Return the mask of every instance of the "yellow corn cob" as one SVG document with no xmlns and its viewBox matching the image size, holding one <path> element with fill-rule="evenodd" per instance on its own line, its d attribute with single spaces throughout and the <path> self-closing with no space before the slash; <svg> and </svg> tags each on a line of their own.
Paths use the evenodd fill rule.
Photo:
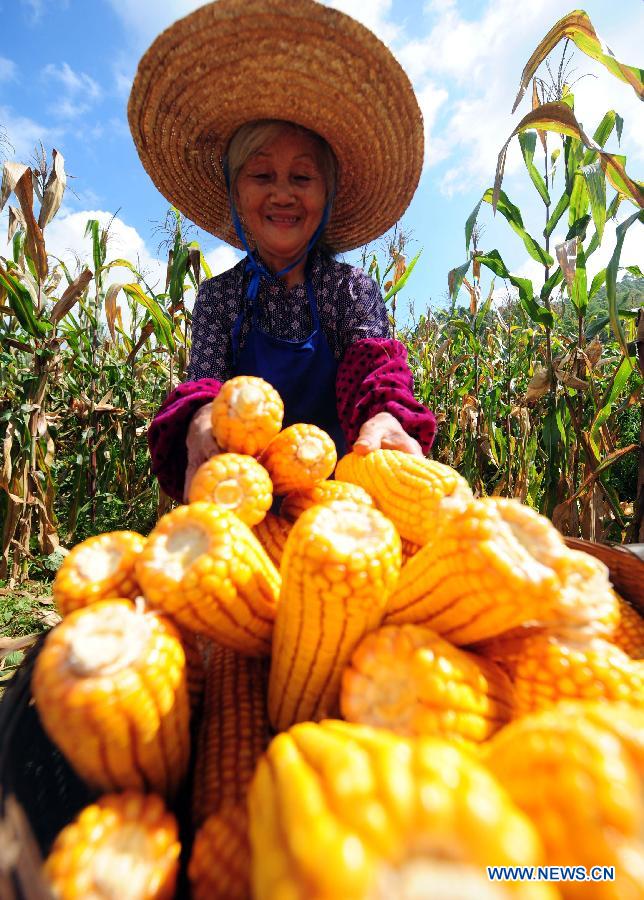
<svg viewBox="0 0 644 900">
<path fill-rule="evenodd" d="M 88 538 L 75 546 L 65 558 L 57 573 L 52 586 L 53 598 L 59 612 L 63 617 L 73 610 L 100 600 L 119 597 L 133 599 L 141 592 L 134 573 L 134 565 L 145 544 L 145 538 L 139 534 L 131 531 L 115 531 Z"/>
<path fill-rule="evenodd" d="M 548 629 L 531 630 L 523 636 L 500 637 L 478 645 L 477 651 L 496 662 L 506 671 L 513 682 L 516 714 L 520 715 L 551 706 L 564 699 L 601 699 L 629 702 L 644 707 L 644 662 L 632 659 L 618 647 L 601 638 L 576 638 L 570 633 L 559 635 Z"/>
<path fill-rule="evenodd" d="M 295 491 L 305 490 L 326 479 L 331 475 L 336 465 L 337 455 L 335 444 L 326 432 L 312 424 L 298 423 L 283 430 L 272 440 L 261 455 L 260 460 L 269 473 L 275 494 L 285 494 Z"/>
<path fill-rule="evenodd" d="M 435 538 L 412 557 L 402 570 L 396 589 L 390 599 L 385 618 L 385 624 L 418 624 L 431 628 L 455 644 L 468 644 L 483 640 L 527 623 L 541 623 L 590 628 L 613 608 L 616 601 L 608 580 L 608 569 L 592 557 L 567 548 L 558 532 L 546 518 L 516 501 L 489 498 L 472 502 L 463 510 L 453 514 L 436 529 Z"/>
<path fill-rule="evenodd" d="M 81 811 L 73 822 L 60 832 L 44 865 L 44 874 L 56 900 L 113 900 L 120 897 L 129 900 L 170 900 L 174 895 L 180 849 L 176 820 L 158 796 L 128 791 L 121 794 L 108 794 Z"/>
<path fill-rule="evenodd" d="M 336 478 L 360 485 L 373 497 L 378 508 L 393 521 L 401 537 L 421 546 L 433 538 L 438 524 L 443 517 L 462 508 L 473 496 L 465 479 L 449 466 L 397 450 L 377 450 L 364 455 L 358 455 L 352 452 L 345 455 L 338 463 L 336 470 Z"/>
<path fill-rule="evenodd" d="M 184 653 L 177 630 L 164 618 L 152 612 L 145 612 L 128 600 L 102 601 L 71 613 L 48 636 L 34 666 L 32 692 L 44 729 L 82 778 L 94 787 L 104 790 L 126 789 L 152 790 L 168 796 L 174 794 L 187 769 L 189 756 L 189 715 Z"/>
<path fill-rule="evenodd" d="M 186 660 L 186 676 L 191 716 L 199 710 L 203 696 L 206 676 L 204 657 L 207 651 L 206 639 L 187 629 L 177 627 L 184 651 Z"/>
<path fill-rule="evenodd" d="M 267 471 L 251 456 L 234 453 L 222 453 L 211 458 L 198 468 L 190 485 L 189 503 L 204 501 L 213 503 L 236 514 L 245 524 L 252 526 L 260 522 L 272 505 L 272 484 Z"/>
<path fill-rule="evenodd" d="M 193 820 L 198 825 L 228 804 L 244 808 L 247 789 L 257 761 L 269 741 L 269 728 L 266 707 L 266 692 L 268 680 L 267 660 L 244 657 L 232 650 L 212 643 L 208 666 L 206 690 L 198 738 L 193 786 Z"/>
<path fill-rule="evenodd" d="M 342 670 L 360 639 L 380 623 L 388 596 L 394 586 L 400 567 L 400 540 L 391 522 L 374 508 L 338 501 L 309 508 L 294 524 L 285 547 L 281 570 L 283 581 L 274 630 L 268 697 L 269 718 L 275 729 L 282 730 L 299 721 L 324 717 L 337 711 Z"/>
<path fill-rule="evenodd" d="M 448 739 L 457 738 L 478 742 L 485 741 L 512 717 L 512 686 L 506 674 L 494 663 L 453 646 L 428 629 L 408 625 L 383 627 L 369 634 L 360 642 L 343 674 L 341 696 L 341 715 L 349 721 L 386 728 L 404 736 L 435 735 Z"/>
<path fill-rule="evenodd" d="M 404 566 L 421 548 L 421 546 L 403 538 L 401 542 L 402 550 L 402 561 Z"/>
<path fill-rule="evenodd" d="M 607 638 L 634 659 L 644 659 L 644 617 L 622 597 L 617 596 L 617 620 Z"/>
<path fill-rule="evenodd" d="M 369 494 L 358 485 L 335 480 L 325 480 L 308 489 L 291 492 L 283 500 L 280 507 L 280 515 L 294 522 L 306 509 L 314 505 L 335 500 L 346 500 L 360 503 L 370 506 L 374 505 L 373 500 Z"/>
<path fill-rule="evenodd" d="M 281 516 L 269 512 L 262 521 L 253 527 L 253 532 L 278 570 L 280 569 L 282 556 L 286 541 L 292 527 L 292 523 Z"/>
<path fill-rule="evenodd" d="M 251 864 L 247 813 L 245 805 L 239 806 L 226 806 L 217 814 L 210 816 L 196 834 L 188 870 L 191 887 L 191 900 L 250 900 L 250 868 Z"/>
<path fill-rule="evenodd" d="M 282 424 L 284 410 L 282 401 L 277 391 L 268 383 L 260 378 L 252 376 L 237 376 L 225 382 L 213 402 L 212 409 L 212 433 L 221 450 L 257 456 L 280 431 Z"/>
<path fill-rule="evenodd" d="M 181 625 L 249 655 L 268 655 L 280 582 L 279 574 L 257 539 L 246 525 L 234 514 L 209 503 L 202 502 L 179 507 L 162 517 L 148 539 L 136 567 L 137 578 L 149 603 L 169 614 Z"/>
<path fill-rule="evenodd" d="M 483 749 L 485 762 L 517 804 L 534 822 L 543 840 L 549 865 L 615 866 L 615 880 L 589 884 L 570 882 L 560 885 L 565 898 L 591 898 L 595 900 L 635 900 L 644 896 L 644 840 L 644 809 L 641 799 L 644 786 L 644 769 L 638 773 L 627 743 L 616 732 L 615 724 L 626 714 L 634 723 L 634 729 L 644 735 L 644 713 L 618 704 L 601 704 L 612 724 L 608 728 L 597 716 L 596 709 L 585 715 L 584 703 L 561 704 L 551 709 L 523 717 L 500 730 Z"/>
<path fill-rule="evenodd" d="M 511 898 L 515 900 L 552 900 L 558 896 L 549 884 L 506 882 L 501 892 L 492 891 L 486 873 L 487 865 L 539 865 L 543 852 L 536 831 L 484 767 L 467 754 L 437 738 L 404 739 L 385 730 L 329 721 L 318 724 L 305 722 L 276 737 L 260 761 L 249 792 L 249 807 L 253 897 L 257 900 L 284 898 L 291 900 L 393 900 L 397 898 Z"/>
</svg>

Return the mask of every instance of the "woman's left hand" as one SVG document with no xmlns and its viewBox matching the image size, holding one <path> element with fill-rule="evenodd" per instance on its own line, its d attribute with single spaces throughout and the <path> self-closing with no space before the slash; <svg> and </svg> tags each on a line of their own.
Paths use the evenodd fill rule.
<svg viewBox="0 0 644 900">
<path fill-rule="evenodd" d="M 381 449 L 391 449 L 403 451 L 414 455 L 423 456 L 423 452 L 419 442 L 407 434 L 394 416 L 386 412 L 382 412 L 377 414 L 363 424 L 361 428 L 357 439 L 352 448 L 357 455 L 365 455 L 374 450 Z"/>
</svg>

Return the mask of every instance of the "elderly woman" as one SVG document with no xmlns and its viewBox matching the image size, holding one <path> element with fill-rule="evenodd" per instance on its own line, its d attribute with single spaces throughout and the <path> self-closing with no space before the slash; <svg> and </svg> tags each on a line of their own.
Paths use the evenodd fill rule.
<svg viewBox="0 0 644 900">
<path fill-rule="evenodd" d="M 166 197 L 196 223 L 247 252 L 234 268 L 201 284 L 194 307 L 188 379 L 168 396 L 148 431 L 153 469 L 166 493 L 178 500 L 185 498 L 194 470 L 218 450 L 210 432 L 210 406 L 223 381 L 239 374 L 257 375 L 272 383 L 284 400 L 286 425 L 298 421 L 315 423 L 332 435 L 340 455 L 349 447 L 363 454 L 380 447 L 420 454 L 429 451 L 435 432 L 434 415 L 415 400 L 404 346 L 391 338 L 387 313 L 377 284 L 362 271 L 335 259 L 335 252 L 359 246 L 393 226 L 409 202 L 418 180 L 423 151 L 421 116 L 407 77 L 388 50 L 369 32 L 347 16 L 308 0 L 286 2 L 218 0 L 179 21 L 157 39 L 140 63 L 129 104 L 130 124 L 144 165 Z M 203 82 L 223 84 L 221 97 L 204 92 Z M 391 134 L 393 120 L 405 122 L 405 132 Z"/>
</svg>

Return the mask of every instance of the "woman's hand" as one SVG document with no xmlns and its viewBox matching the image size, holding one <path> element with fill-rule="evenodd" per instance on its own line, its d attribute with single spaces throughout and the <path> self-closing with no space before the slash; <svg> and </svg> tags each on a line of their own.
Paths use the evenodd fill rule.
<svg viewBox="0 0 644 900">
<path fill-rule="evenodd" d="M 212 434 L 211 417 L 212 401 L 200 408 L 194 415 L 190 423 L 186 437 L 187 457 L 187 465 L 184 486 L 184 503 L 188 503 L 188 496 L 191 481 L 198 467 L 213 456 L 221 452 Z"/>
<path fill-rule="evenodd" d="M 416 455 L 423 456 L 422 448 L 418 441 L 408 435 L 395 417 L 386 412 L 381 412 L 372 417 L 362 425 L 357 439 L 352 448 L 357 455 L 365 455 L 376 449 L 391 449 L 398 450 Z"/>
</svg>

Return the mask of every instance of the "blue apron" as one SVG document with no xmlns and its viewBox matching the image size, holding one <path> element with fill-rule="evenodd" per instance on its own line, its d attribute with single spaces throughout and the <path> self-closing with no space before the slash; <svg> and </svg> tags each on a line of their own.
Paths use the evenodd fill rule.
<svg viewBox="0 0 644 900">
<path fill-rule="evenodd" d="M 315 424 L 329 434 L 335 442 L 339 459 L 346 451 L 346 445 L 339 421 L 336 404 L 336 384 L 337 362 L 320 325 L 316 300 L 310 277 L 306 275 L 306 285 L 313 330 L 307 338 L 300 341 L 276 338 L 259 327 L 259 301 L 257 297 L 250 300 L 252 311 L 251 325 L 244 347 L 240 349 L 240 337 L 244 314 L 243 306 L 231 331 L 234 374 L 258 376 L 270 383 L 280 394 L 285 407 L 284 426 L 300 422 Z"/>
</svg>

